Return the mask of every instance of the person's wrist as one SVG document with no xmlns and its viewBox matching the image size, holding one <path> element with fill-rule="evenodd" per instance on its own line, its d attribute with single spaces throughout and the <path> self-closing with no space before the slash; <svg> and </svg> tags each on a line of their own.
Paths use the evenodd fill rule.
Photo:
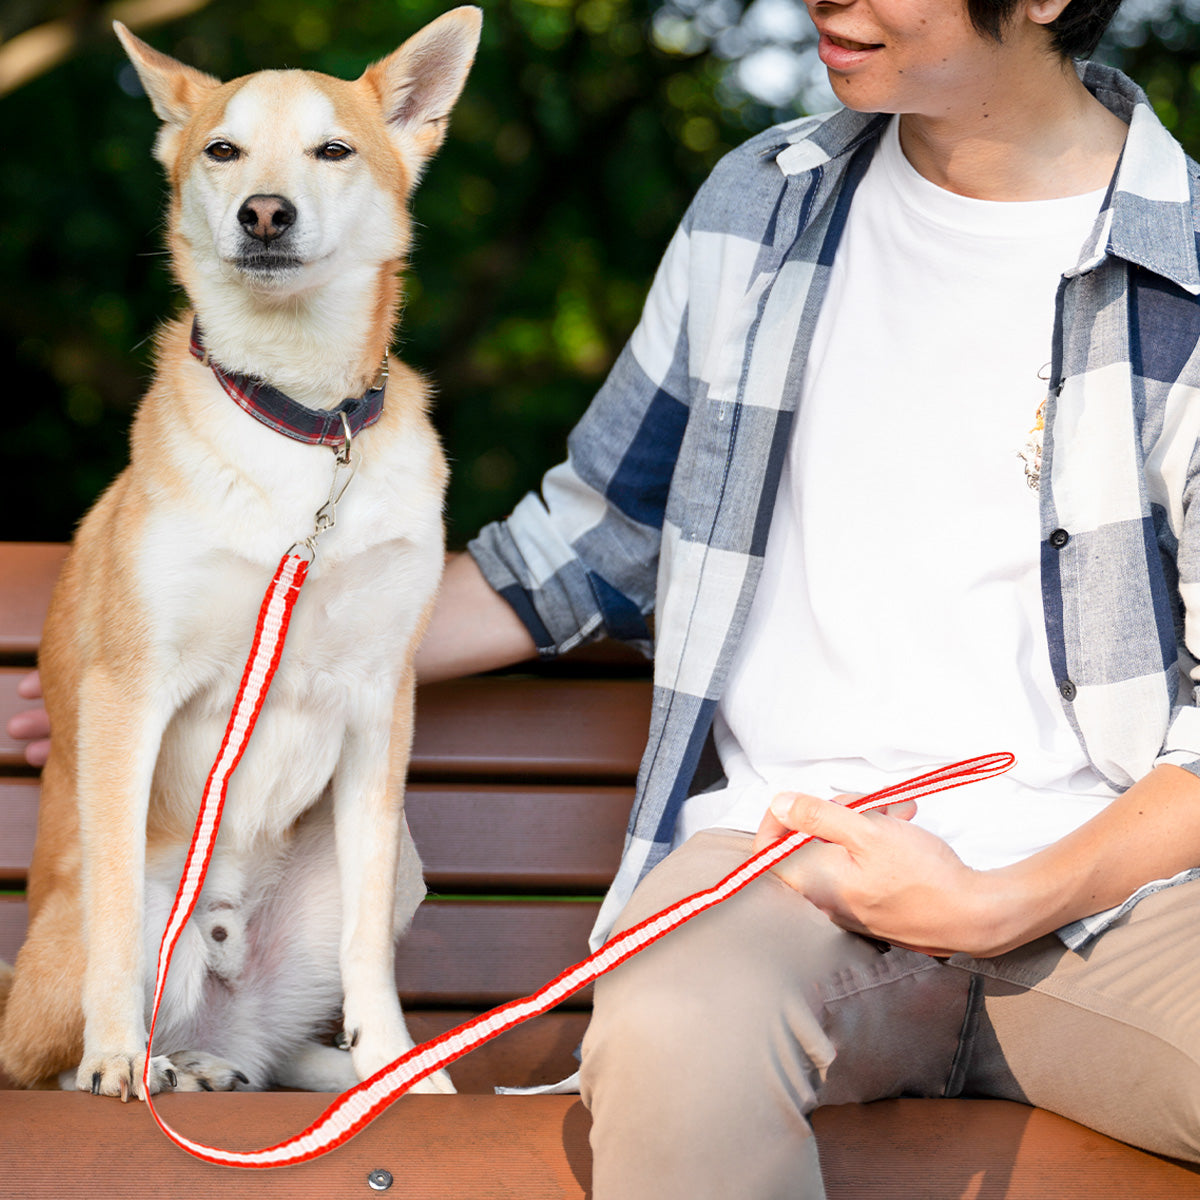
<svg viewBox="0 0 1200 1200">
<path fill-rule="evenodd" d="M 1046 915 L 1050 906 L 1043 878 L 1029 868 L 1027 859 L 1007 867 L 973 871 L 969 897 L 963 908 L 963 951 L 977 958 L 993 957 L 1019 947 L 1045 932 Z"/>
</svg>

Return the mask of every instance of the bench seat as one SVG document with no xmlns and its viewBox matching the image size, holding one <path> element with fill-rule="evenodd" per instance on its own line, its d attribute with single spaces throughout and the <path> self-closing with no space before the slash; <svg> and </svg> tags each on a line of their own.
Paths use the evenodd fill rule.
<svg viewBox="0 0 1200 1200">
<path fill-rule="evenodd" d="M 385 1169 L 394 1181 L 384 1194 L 396 1200 L 581 1200 L 590 1195 L 589 1118 L 577 1096 L 405 1096 L 347 1145 L 311 1163 L 273 1171 L 244 1171 L 202 1163 L 167 1143 L 140 1104 L 99 1103 L 91 1096 L 44 1092 L 0 1092 L 0 1176 L 4 1196 L 60 1198 L 74 1193 L 101 1196 L 122 1194 L 133 1185 L 151 1196 L 294 1198 L 371 1196 L 368 1175 Z M 1190 1200 L 1200 1194 L 1197 1176 L 1185 1168 L 1147 1156 L 1048 1113 L 1000 1101 L 899 1100 L 824 1109 L 816 1117 L 829 1200 Z M 157 1107 L 179 1132 L 224 1148 L 249 1149 L 273 1144 L 306 1127 L 332 1098 L 298 1092 L 163 1096 Z"/>
</svg>

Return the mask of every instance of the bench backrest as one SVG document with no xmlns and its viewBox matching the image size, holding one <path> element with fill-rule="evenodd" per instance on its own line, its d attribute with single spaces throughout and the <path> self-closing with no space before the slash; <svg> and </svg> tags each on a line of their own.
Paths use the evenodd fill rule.
<svg viewBox="0 0 1200 1200">
<path fill-rule="evenodd" d="M 470 678 L 421 688 L 406 807 L 431 892 L 397 954 L 397 981 L 416 1038 L 432 1036 L 472 1013 L 529 993 L 587 953 L 587 935 L 619 855 L 649 715 L 650 686 L 646 671 L 633 656 L 601 652 L 552 669 Z M 0 542 L 0 959 L 12 962 L 25 933 L 26 913 L 23 892 L 35 834 L 39 778 L 2 729 L 11 714 L 28 705 L 16 695 L 16 684 L 33 665 L 45 608 L 66 548 L 58 545 Z M 571 1053 L 582 1032 L 589 997 L 581 994 L 561 1011 L 482 1050 L 452 1073 L 461 1088 L 549 1081 L 573 1069 Z"/>
</svg>

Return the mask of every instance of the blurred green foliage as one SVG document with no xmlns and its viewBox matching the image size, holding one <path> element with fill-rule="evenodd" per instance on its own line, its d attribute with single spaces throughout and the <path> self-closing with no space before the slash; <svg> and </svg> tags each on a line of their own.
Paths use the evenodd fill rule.
<svg viewBox="0 0 1200 1200">
<path fill-rule="evenodd" d="M 485 521 L 501 515 L 563 453 L 564 438 L 631 330 L 659 257 L 698 183 L 721 153 L 747 135 L 714 101 L 716 66 L 702 58 L 671 58 L 649 48 L 647 5 L 635 0 L 486 0 L 482 48 L 442 150 L 415 196 L 417 240 L 397 346 L 404 359 L 433 376 L 437 389 L 436 418 L 451 456 L 450 539 L 460 545 Z M 97 6 L 91 32 L 71 59 L 0 100 L 7 150 L 0 181 L 4 236 L 0 241 L 0 351 L 6 364 L 6 428 L 0 443 L 4 538 L 61 539 L 125 460 L 128 421 L 149 376 L 152 333 L 179 303 L 162 254 L 163 181 L 150 153 L 157 123 Z M 216 0 L 190 16 L 140 33 L 157 48 L 225 79 L 267 66 L 298 66 L 353 77 L 451 4 L 423 0 Z"/>
<path fill-rule="evenodd" d="M 697 185 L 720 155 L 757 128 L 788 115 L 746 105 L 733 113 L 718 61 L 705 55 L 669 56 L 651 47 L 649 28 L 656 0 L 484 0 L 483 44 L 445 145 L 414 198 L 418 236 L 397 347 L 406 360 L 434 377 L 438 393 L 435 415 L 453 462 L 448 512 L 450 542 L 460 545 L 484 522 L 504 514 L 562 453 L 565 438 L 634 324 L 658 259 Z M 97 0 L 8 0 L 0 13 L 0 39 L 63 16 L 80 38 L 67 60 L 0 99 L 6 154 L 0 176 L 0 353 L 6 366 L 0 456 L 0 538 L 62 539 L 126 458 L 128 421 L 149 377 L 151 337 L 158 322 L 180 304 L 161 255 L 164 184 L 150 153 L 157 123 L 109 27 L 110 7 Z M 297 66 L 354 77 L 454 0 L 198 0 L 197 12 L 140 32 L 152 45 L 225 79 L 266 66 Z M 1146 87 L 1160 115 L 1195 156 L 1200 146 L 1200 32 L 1176 4 L 1144 46 L 1108 51 Z"/>
<path fill-rule="evenodd" d="M 1119 65 L 1136 79 L 1146 92 L 1159 118 L 1195 159 L 1200 157 L 1200 26 L 1177 18 L 1171 25 L 1171 35 L 1167 42 L 1149 38 L 1142 46 L 1124 48 L 1119 55 Z"/>
</svg>

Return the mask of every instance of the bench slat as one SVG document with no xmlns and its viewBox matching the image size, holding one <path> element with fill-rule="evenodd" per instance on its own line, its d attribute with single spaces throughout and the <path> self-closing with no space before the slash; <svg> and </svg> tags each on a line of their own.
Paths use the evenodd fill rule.
<svg viewBox="0 0 1200 1200">
<path fill-rule="evenodd" d="M 432 891 L 579 891 L 596 893 L 605 890 L 617 866 L 633 790 L 627 787 L 589 786 L 532 789 L 518 785 L 477 785 L 469 790 L 455 785 L 419 784 L 410 787 L 405 807 L 424 866 L 427 884 Z M 24 883 L 34 844 L 39 788 L 35 777 L 0 781 L 0 887 L 20 888 Z"/>
<path fill-rule="evenodd" d="M 515 997 L 530 994 L 588 953 L 587 939 L 600 906 L 587 901 L 430 901 L 420 906 L 411 930 L 397 946 L 396 973 L 399 989 L 406 1002 L 425 1007 L 450 1005 L 477 1008 L 493 1007 Z M 575 1008 L 590 1004 L 590 988 L 564 1002 L 564 1007 Z"/>
<path fill-rule="evenodd" d="M 32 853 L 36 830 L 39 789 L 37 778 L 0 780 L 0 888 L 19 888 L 24 886 Z"/>
<path fill-rule="evenodd" d="M 0 542 L 0 612 L 4 613 L 0 626 L 0 656 L 32 658 L 36 651 L 51 591 L 66 553 L 66 545 L 47 543 L 22 543 Z"/>
<path fill-rule="evenodd" d="M 492 1094 L 495 1086 L 522 1087 L 552 1084 L 565 1079 L 579 1068 L 574 1054 L 585 1033 L 590 1015 L 588 1011 L 554 1010 L 508 1030 L 452 1065 L 448 1070 L 459 1093 Z M 417 1044 L 429 1041 L 466 1020 L 472 1014 L 458 1010 L 426 1010 L 409 1007 L 406 1014 L 409 1030 Z"/>
<path fill-rule="evenodd" d="M 138 1180 L 152 1194 L 192 1197 L 252 1196 L 266 1200 L 385 1196 L 390 1200 L 579 1200 L 590 1193 L 589 1119 L 578 1097 L 405 1096 L 346 1146 L 313 1162 L 281 1170 L 240 1171 L 203 1163 L 169 1144 L 140 1103 L 123 1104 L 74 1093 L 0 1091 L 0 1177 L 5 1196 L 54 1200 L 74 1194 L 106 1196 L 127 1194 Z M 274 1144 L 306 1128 L 328 1104 L 331 1097 L 304 1093 L 204 1093 L 166 1096 L 156 1102 L 166 1120 L 190 1137 L 227 1148 L 251 1149 Z M 387 1192 L 374 1193 L 366 1183 L 369 1172 L 386 1168 L 395 1182 Z"/>
<path fill-rule="evenodd" d="M 516 785 L 474 785 L 470 790 L 452 785 L 414 784 L 408 790 L 406 810 L 430 891 L 555 889 L 597 893 L 606 889 L 618 865 L 633 795 L 633 788 L 603 785 L 532 788 Z"/>
<path fill-rule="evenodd" d="M 416 778 L 521 776 L 631 780 L 636 776 L 649 725 L 651 686 L 648 680 L 582 680 L 495 676 L 453 680 L 419 689 L 411 773 Z"/>
<path fill-rule="evenodd" d="M 399 942 L 396 959 L 397 986 L 405 1002 L 416 1007 L 457 1007 L 483 1010 L 535 991 L 567 967 L 587 955 L 587 938 L 599 906 L 585 901 L 541 901 L 431 900 L 422 905 L 408 934 Z M 0 897 L 0 958 L 12 963 L 23 939 L 28 913 L 24 899 L 5 896 Z M 590 1001 L 590 989 L 565 1002 L 567 1008 L 585 1007 Z"/>
</svg>

